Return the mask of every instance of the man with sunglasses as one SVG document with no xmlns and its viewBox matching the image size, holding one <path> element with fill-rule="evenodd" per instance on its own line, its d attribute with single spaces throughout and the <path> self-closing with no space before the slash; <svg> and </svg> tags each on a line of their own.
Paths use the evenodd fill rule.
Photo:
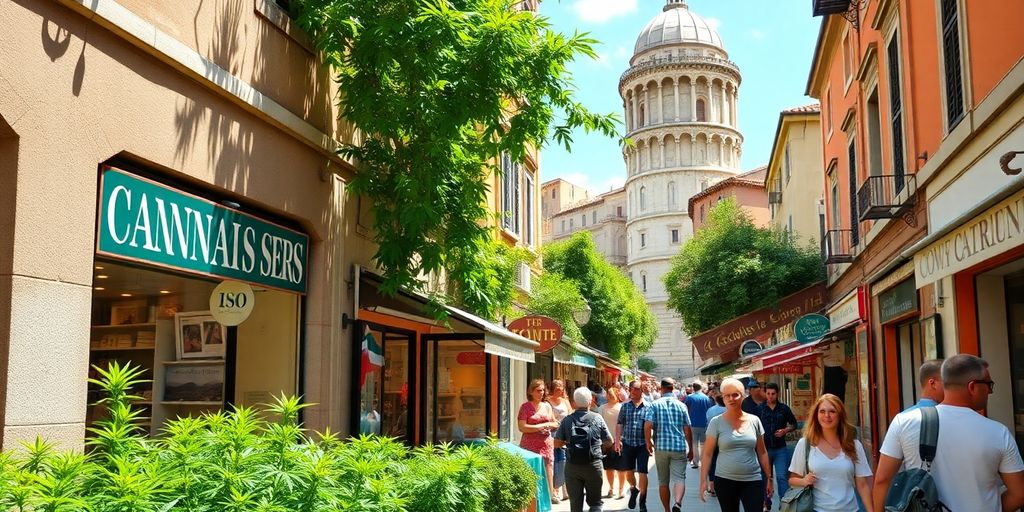
<svg viewBox="0 0 1024 512">
<path fill-rule="evenodd" d="M 976 412 L 986 409 L 994 386 L 986 361 L 973 355 L 959 354 L 948 359 L 941 366 L 941 376 L 944 387 L 944 401 L 935 407 L 939 420 L 937 451 L 931 466 L 931 474 L 936 485 L 940 501 L 953 511 L 984 510 L 1016 510 L 1024 506 L 1024 464 L 1013 436 L 1005 426 Z M 891 482 L 903 463 L 909 468 L 924 468 L 919 451 L 922 408 L 896 415 L 881 446 L 873 492 L 874 510 L 881 511 Z M 1001 485 L 1007 486 L 1001 493 Z"/>
</svg>

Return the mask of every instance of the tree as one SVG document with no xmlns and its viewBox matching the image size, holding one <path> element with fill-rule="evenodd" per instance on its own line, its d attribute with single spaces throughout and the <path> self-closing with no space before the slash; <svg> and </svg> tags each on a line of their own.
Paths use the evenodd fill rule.
<svg viewBox="0 0 1024 512">
<path fill-rule="evenodd" d="M 610 136 L 616 135 L 617 116 L 593 114 L 574 99 L 572 77 L 566 65 L 580 55 L 596 58 L 593 39 L 579 33 L 569 37 L 553 31 L 547 19 L 518 9 L 514 0 L 298 0 L 299 23 L 313 34 L 326 61 L 337 72 L 341 116 L 358 127 L 363 135 L 362 144 L 344 145 L 340 153 L 361 165 L 350 185 L 350 192 L 367 196 L 372 203 L 376 261 L 384 272 L 383 291 L 394 294 L 401 287 L 427 292 L 436 303 L 450 300 L 438 290 L 428 290 L 418 277 L 443 271 L 467 303 L 487 303 L 492 275 L 486 264 L 486 244 L 489 238 L 486 179 L 503 153 L 520 162 L 530 147 L 541 147 L 552 140 L 569 147 L 572 129 L 596 130 Z"/>
<path fill-rule="evenodd" d="M 481 278 L 477 280 L 477 286 L 473 288 L 477 293 L 466 293 L 467 289 L 461 282 L 450 283 L 449 293 L 453 300 L 468 311 L 487 319 L 494 321 L 502 315 L 511 313 L 511 307 L 517 295 L 515 283 L 520 263 L 532 263 L 534 257 L 527 249 L 520 247 L 510 247 L 501 241 L 492 239 L 485 243 L 478 262 Z"/>
<path fill-rule="evenodd" d="M 659 365 L 653 358 L 646 356 L 640 356 L 637 361 L 637 367 L 641 370 L 649 373 L 653 373 L 657 369 Z"/>
<path fill-rule="evenodd" d="M 669 297 L 668 305 L 682 316 L 684 331 L 691 335 L 705 331 L 751 311 L 775 304 L 779 299 L 824 279 L 825 273 L 818 247 L 813 242 L 801 247 L 796 237 L 781 230 L 756 227 L 750 217 L 730 198 L 720 202 L 710 210 L 708 223 L 688 241 L 674 259 L 670 270 L 663 278 Z"/>
<path fill-rule="evenodd" d="M 543 253 L 544 269 L 575 283 L 592 310 L 590 320 L 581 330 L 584 337 L 592 346 L 608 352 L 612 358 L 627 364 L 631 355 L 639 355 L 649 350 L 653 344 L 657 334 L 656 322 L 641 293 L 623 272 L 603 258 L 598 252 L 588 231 L 583 231 L 575 234 L 566 241 L 545 245 Z"/>
<path fill-rule="evenodd" d="M 548 272 L 541 275 L 533 284 L 527 308 L 531 313 L 548 316 L 558 322 L 563 327 L 563 336 L 573 343 L 586 343 L 587 341 L 580 328 L 576 323 L 574 317 L 574 312 L 584 309 L 587 303 L 575 281 L 570 280 L 559 274 L 552 272 Z"/>
</svg>

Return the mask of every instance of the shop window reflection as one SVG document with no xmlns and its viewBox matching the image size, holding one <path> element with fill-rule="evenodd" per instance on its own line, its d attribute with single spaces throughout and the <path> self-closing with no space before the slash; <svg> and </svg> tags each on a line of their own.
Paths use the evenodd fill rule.
<svg viewBox="0 0 1024 512">
<path fill-rule="evenodd" d="M 487 357 L 481 346 L 473 342 L 463 341 L 438 341 L 435 352 L 436 364 L 437 393 L 432 413 L 434 417 L 433 425 L 434 442 L 463 442 L 469 440 L 485 438 L 487 434 L 486 421 L 486 365 Z"/>
<path fill-rule="evenodd" d="M 361 367 L 363 372 L 360 390 L 360 406 L 359 433 L 381 435 L 405 439 L 408 431 L 409 392 L 408 386 L 409 358 L 408 354 L 409 344 L 407 336 L 387 333 L 366 327 L 364 331 Z M 379 357 L 382 350 L 384 357 Z"/>
</svg>

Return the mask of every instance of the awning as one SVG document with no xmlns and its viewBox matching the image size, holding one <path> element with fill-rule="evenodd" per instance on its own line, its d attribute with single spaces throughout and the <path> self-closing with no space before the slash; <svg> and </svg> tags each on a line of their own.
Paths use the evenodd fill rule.
<svg viewBox="0 0 1024 512">
<path fill-rule="evenodd" d="M 630 372 L 608 357 L 606 356 L 600 356 L 596 359 L 601 363 L 605 372 L 611 375 L 617 375 L 630 373 Z"/>
<path fill-rule="evenodd" d="M 570 353 L 569 348 L 562 344 L 558 344 L 552 351 L 555 362 L 574 365 L 589 368 L 596 368 L 597 361 L 595 356 L 584 351 L 585 347 L 581 345 L 577 346 L 576 353 Z"/>
<path fill-rule="evenodd" d="M 461 328 L 477 329 L 482 332 L 485 352 L 493 355 L 531 363 L 535 362 L 535 351 L 539 347 L 539 343 L 514 333 L 503 327 L 495 324 L 473 314 L 451 306 L 445 306 L 451 318 L 459 322 Z M 418 310 L 429 303 L 429 299 L 423 295 L 403 289 L 399 291 L 400 298 L 379 297 L 369 305 L 362 302 L 360 282 L 365 278 L 371 280 L 374 287 L 383 281 L 382 277 L 355 265 L 356 281 L 356 318 L 360 308 L 381 306 L 381 309 L 392 308 L 405 317 L 421 314 Z M 435 321 L 431 324 L 455 331 Z M 431 319 L 421 318 L 424 323 L 431 323 Z"/>
<path fill-rule="evenodd" d="M 741 368 L 743 371 L 754 372 L 763 372 L 774 367 L 782 365 L 794 365 L 807 359 L 812 361 L 819 356 L 824 350 L 823 340 L 817 342 L 806 344 L 802 344 L 795 342 L 787 343 L 783 349 L 770 351 L 763 354 L 756 355 L 752 358 L 751 362 Z"/>
</svg>

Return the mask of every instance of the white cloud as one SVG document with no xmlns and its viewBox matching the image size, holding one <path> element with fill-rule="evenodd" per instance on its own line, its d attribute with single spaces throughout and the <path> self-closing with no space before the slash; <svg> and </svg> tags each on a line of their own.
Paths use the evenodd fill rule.
<svg viewBox="0 0 1024 512">
<path fill-rule="evenodd" d="M 637 4 L 638 0 L 575 0 L 572 7 L 583 22 L 603 23 L 618 17 L 632 13 L 637 10 Z"/>
</svg>

